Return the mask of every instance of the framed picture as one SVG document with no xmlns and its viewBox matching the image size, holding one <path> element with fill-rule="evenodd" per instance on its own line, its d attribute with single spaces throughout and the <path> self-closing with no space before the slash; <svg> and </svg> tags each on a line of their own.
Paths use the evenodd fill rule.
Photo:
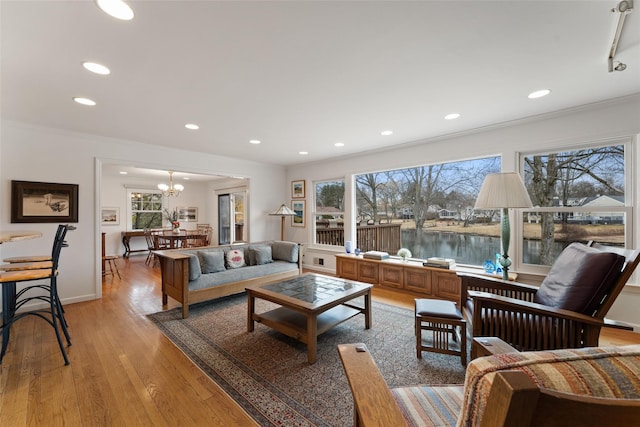
<svg viewBox="0 0 640 427">
<path fill-rule="evenodd" d="M 305 180 L 300 180 L 296 181 L 292 181 L 292 198 L 304 198 L 305 196 Z"/>
<path fill-rule="evenodd" d="M 198 221 L 198 207 L 177 207 L 176 209 L 178 213 L 178 221 L 183 222 L 194 222 Z"/>
<path fill-rule="evenodd" d="M 297 214 L 291 217 L 292 221 L 292 226 L 299 227 L 305 227 L 305 217 L 306 219 L 305 210 L 305 201 L 292 201 L 291 206 L 292 210 Z"/>
<path fill-rule="evenodd" d="M 101 225 L 119 225 L 120 221 L 120 212 L 119 207 L 102 207 L 101 210 Z"/>
<path fill-rule="evenodd" d="M 11 223 L 71 223 L 78 222 L 78 192 L 79 186 L 75 184 L 66 184 L 24 181 L 17 181 L 11 180 Z"/>
</svg>

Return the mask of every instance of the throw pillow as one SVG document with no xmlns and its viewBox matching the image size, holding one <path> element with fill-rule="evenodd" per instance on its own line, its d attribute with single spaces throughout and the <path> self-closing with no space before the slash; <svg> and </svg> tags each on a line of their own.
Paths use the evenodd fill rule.
<svg viewBox="0 0 640 427">
<path fill-rule="evenodd" d="M 261 265 L 271 263 L 273 262 L 272 256 L 272 252 L 271 247 L 267 246 L 259 247 L 253 249 L 253 253 L 255 262 L 255 265 Z"/>
<path fill-rule="evenodd" d="M 201 268 L 199 260 L 197 256 L 193 255 L 191 255 L 189 259 L 189 281 L 192 281 L 198 279 L 201 275 Z"/>
<path fill-rule="evenodd" d="M 281 260 L 294 263 L 298 262 L 298 246 L 296 243 L 288 242 L 277 241 L 272 243 L 272 253 L 273 259 Z"/>
<path fill-rule="evenodd" d="M 245 265 L 244 255 L 244 251 L 238 249 L 234 249 L 226 252 L 226 264 L 229 269 L 244 267 Z"/>
<path fill-rule="evenodd" d="M 221 251 L 199 251 L 198 253 L 202 260 L 202 274 L 214 273 L 226 270 L 225 266 L 224 257 L 224 253 Z"/>
</svg>

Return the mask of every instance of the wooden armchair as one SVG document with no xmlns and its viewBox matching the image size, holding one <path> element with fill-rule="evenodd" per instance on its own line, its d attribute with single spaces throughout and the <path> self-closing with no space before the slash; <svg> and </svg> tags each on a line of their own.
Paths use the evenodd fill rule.
<svg viewBox="0 0 640 427">
<path fill-rule="evenodd" d="M 600 332 L 605 316 L 638 264 L 640 252 L 591 242 L 587 245 L 573 242 L 562 252 L 539 287 L 477 275 L 462 273 L 457 274 L 461 279 L 461 306 L 471 326 L 472 336 L 496 336 L 521 351 L 544 350 L 598 346 Z M 473 345 L 471 358 L 475 358 L 477 349 Z"/>
<path fill-rule="evenodd" d="M 548 427 L 580 426 L 591 427 L 608 425 L 620 427 L 637 426 L 640 414 L 640 345 L 604 348 L 563 350 L 528 353 L 511 353 L 480 358 L 473 361 L 468 366 L 464 385 L 416 385 L 389 389 L 364 343 L 338 345 L 338 350 L 354 400 L 354 425 L 371 427 L 404 426 L 417 426 Z"/>
</svg>

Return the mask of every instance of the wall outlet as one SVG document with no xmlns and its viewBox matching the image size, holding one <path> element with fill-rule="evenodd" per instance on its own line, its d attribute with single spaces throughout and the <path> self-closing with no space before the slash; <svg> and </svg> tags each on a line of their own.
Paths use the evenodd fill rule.
<svg viewBox="0 0 640 427">
<path fill-rule="evenodd" d="M 324 264 L 324 260 L 323 258 L 319 258 L 319 265 L 323 266 Z"/>
</svg>

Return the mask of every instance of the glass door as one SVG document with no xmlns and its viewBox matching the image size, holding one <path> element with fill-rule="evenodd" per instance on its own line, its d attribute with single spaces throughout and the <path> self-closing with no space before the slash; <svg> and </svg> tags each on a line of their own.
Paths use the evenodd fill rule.
<svg viewBox="0 0 640 427">
<path fill-rule="evenodd" d="M 230 202 L 231 198 L 230 194 L 222 194 L 218 196 L 218 242 L 220 245 L 227 244 L 231 244 L 231 204 Z"/>
</svg>

